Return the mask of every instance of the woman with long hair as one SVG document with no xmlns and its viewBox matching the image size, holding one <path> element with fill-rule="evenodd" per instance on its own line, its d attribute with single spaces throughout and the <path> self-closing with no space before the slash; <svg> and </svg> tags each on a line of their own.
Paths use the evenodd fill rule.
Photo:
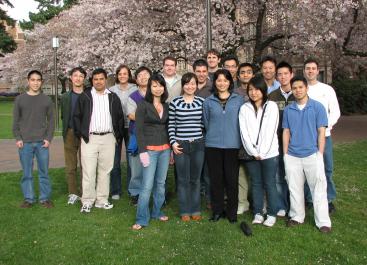
<svg viewBox="0 0 367 265">
<path fill-rule="evenodd" d="M 213 94 L 205 99 L 203 106 L 203 122 L 206 130 L 205 143 L 206 158 L 208 165 L 210 177 L 211 202 L 213 214 L 210 220 L 216 222 L 221 218 L 226 216 L 231 223 L 235 223 L 237 219 L 238 193 L 238 175 L 239 171 L 238 152 L 241 144 L 238 117 L 239 110 L 244 102 L 243 97 L 235 93 L 232 93 L 234 86 L 233 80 L 229 70 L 221 69 L 215 72 L 213 83 Z M 225 191 L 227 196 L 227 206 L 224 210 L 224 197 Z"/>
<path fill-rule="evenodd" d="M 157 219 L 161 221 L 168 221 L 168 218 L 161 210 L 165 197 L 165 184 L 170 158 L 170 148 L 167 129 L 168 121 L 168 104 L 164 102 L 167 100 L 168 94 L 166 84 L 164 79 L 160 74 L 155 74 L 149 79 L 146 94 L 144 100 L 138 103 L 136 114 L 136 132 L 139 156 L 143 167 L 143 178 L 138 200 L 136 219 L 136 223 L 131 228 L 138 231 L 143 227 L 148 226 L 150 218 Z M 153 207 L 151 213 L 149 207 L 149 200 L 153 190 Z"/>
<path fill-rule="evenodd" d="M 198 85 L 198 79 L 194 73 L 186 73 L 181 78 L 182 95 L 177 97 L 172 100 L 169 106 L 169 123 L 168 128 L 170 143 L 174 153 L 174 157 L 177 173 L 177 191 L 181 220 L 185 222 L 192 220 L 196 221 L 201 220 L 200 199 L 200 178 L 204 161 L 204 138 L 203 136 L 202 107 L 204 99 L 195 95 Z"/>
<path fill-rule="evenodd" d="M 269 227 L 275 225 L 279 197 L 276 187 L 276 175 L 278 164 L 278 159 L 279 153 L 278 148 L 277 127 L 278 129 L 279 111 L 275 102 L 267 100 L 267 86 L 262 76 L 256 76 L 249 81 L 247 88 L 247 92 L 250 100 L 242 106 L 240 112 L 239 117 L 241 136 L 243 145 L 248 155 L 253 157 L 253 160 L 246 162 L 246 166 L 251 179 L 251 185 L 253 200 L 253 211 L 254 215 L 253 224 L 263 224 Z M 267 217 L 265 222 L 262 214 L 264 203 L 264 193 L 265 191 L 268 204 Z"/>
</svg>

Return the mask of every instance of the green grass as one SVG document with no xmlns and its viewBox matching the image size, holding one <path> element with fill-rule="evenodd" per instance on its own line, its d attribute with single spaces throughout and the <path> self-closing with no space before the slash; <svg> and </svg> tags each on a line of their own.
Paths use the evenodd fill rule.
<svg viewBox="0 0 367 265">
<path fill-rule="evenodd" d="M 183 223 L 179 221 L 177 203 L 175 199 L 165 208 L 165 212 L 171 219 L 166 223 L 151 221 L 150 226 L 140 231 L 133 231 L 129 228 L 134 222 L 136 208 L 128 204 L 126 195 L 109 211 L 98 209 L 92 209 L 92 213 L 86 215 L 79 213 L 79 205 L 66 206 L 66 185 L 63 169 L 54 169 L 50 171 L 52 177 L 54 209 L 44 209 L 37 205 L 31 209 L 22 209 L 18 207 L 22 200 L 19 184 L 20 172 L 0 174 L 0 192 L 1 196 L 0 213 L 0 264 L 144 264 L 360 264 L 367 264 L 367 180 L 366 175 L 367 153 L 367 141 L 358 143 L 338 145 L 335 149 L 335 172 L 334 176 L 338 192 L 338 197 L 336 203 L 337 211 L 332 217 L 333 230 L 331 234 L 325 235 L 318 232 L 314 225 L 313 214 L 309 211 L 304 225 L 293 228 L 286 228 L 283 220 L 279 220 L 272 229 L 261 226 L 253 227 L 253 237 L 245 237 L 240 230 L 238 224 L 232 226 L 225 219 L 213 224 L 208 221 L 209 212 L 204 212 L 205 220 L 198 222 Z M 246 215 L 238 220 L 251 222 L 251 215 Z M 169 178 L 172 183 L 172 171 Z"/>
<path fill-rule="evenodd" d="M 2 101 L 0 101 L 0 139 L 12 139 L 14 138 L 12 132 L 13 117 L 12 115 L 14 102 Z M 57 136 L 61 136 L 61 131 L 55 131 L 54 135 Z M 61 124 L 62 126 L 61 117 L 60 120 L 59 124 L 60 128 L 59 130 L 61 130 Z"/>
</svg>

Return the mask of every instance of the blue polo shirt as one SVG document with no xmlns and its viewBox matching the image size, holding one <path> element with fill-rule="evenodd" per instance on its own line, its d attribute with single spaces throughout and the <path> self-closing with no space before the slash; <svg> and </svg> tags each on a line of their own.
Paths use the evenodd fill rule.
<svg viewBox="0 0 367 265">
<path fill-rule="evenodd" d="M 267 90 L 268 95 L 272 92 L 278 89 L 281 85 L 277 80 L 274 80 L 274 81 L 272 85 L 268 87 L 268 92 Z"/>
<path fill-rule="evenodd" d="M 282 127 L 290 130 L 290 141 L 288 149 L 288 154 L 297 157 L 303 158 L 312 155 L 318 151 L 318 128 L 323 127 L 327 127 L 328 123 L 326 111 L 322 104 L 314 100 L 309 98 L 303 110 L 299 109 L 295 101 L 284 109 Z"/>
</svg>

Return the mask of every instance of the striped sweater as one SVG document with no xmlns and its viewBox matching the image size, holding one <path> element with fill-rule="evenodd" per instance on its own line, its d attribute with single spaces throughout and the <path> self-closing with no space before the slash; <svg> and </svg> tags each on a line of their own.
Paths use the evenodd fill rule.
<svg viewBox="0 0 367 265">
<path fill-rule="evenodd" d="M 194 140 L 199 139 L 203 137 L 203 128 L 204 128 L 202 120 L 202 108 L 204 100 L 202 97 L 195 96 L 192 103 L 186 103 L 181 95 L 172 100 L 169 106 L 169 122 L 168 129 L 170 144 L 174 144 L 178 140 Z"/>
</svg>

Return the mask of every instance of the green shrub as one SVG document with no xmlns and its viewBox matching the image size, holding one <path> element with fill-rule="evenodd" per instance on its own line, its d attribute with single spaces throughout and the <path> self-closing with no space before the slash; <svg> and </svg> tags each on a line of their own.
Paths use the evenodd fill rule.
<svg viewBox="0 0 367 265">
<path fill-rule="evenodd" d="M 341 111 L 343 115 L 358 114 L 367 114 L 367 80 L 360 80 L 342 79 L 340 80 L 335 80 L 332 85 L 336 92 L 338 99 Z"/>
</svg>

